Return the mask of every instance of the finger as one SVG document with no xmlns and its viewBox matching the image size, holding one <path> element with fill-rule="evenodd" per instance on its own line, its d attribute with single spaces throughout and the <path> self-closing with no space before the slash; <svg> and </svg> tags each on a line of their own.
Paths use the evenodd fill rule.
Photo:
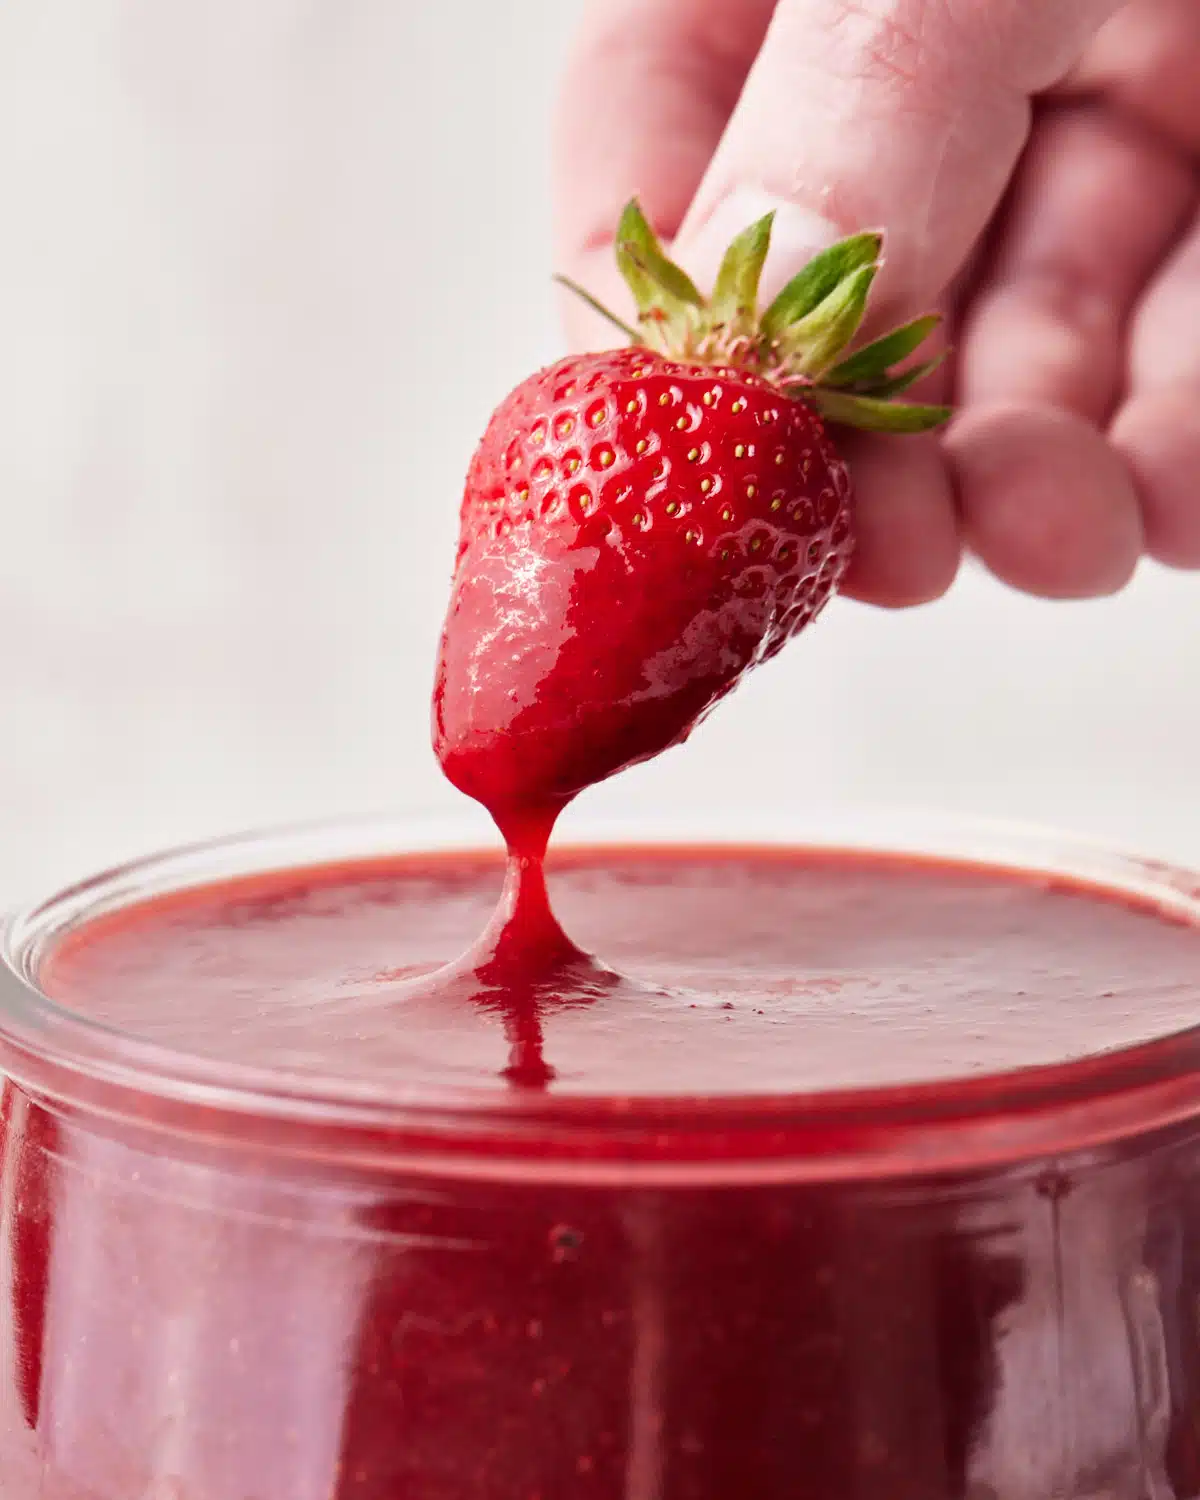
<svg viewBox="0 0 1200 1500">
<path fill-rule="evenodd" d="M 781 224 L 790 205 L 821 242 L 866 226 L 880 226 L 889 236 L 881 302 L 909 307 L 931 301 L 942 291 L 981 234 L 1004 190 L 1027 135 L 1030 97 L 1067 71 L 1118 0 L 1057 0 L 1051 5 L 1002 0 L 781 0 L 724 136 L 680 232 L 677 253 L 701 280 L 710 275 L 721 246 L 740 225 L 739 195 L 766 191 L 782 204 Z M 768 286 L 776 284 L 818 245 L 810 242 L 790 265 L 779 255 L 768 266 Z"/>
<path fill-rule="evenodd" d="M 1141 500 L 1147 551 L 1159 560 L 1173 566 L 1200 568 L 1200 379 L 1200 220 L 1148 291 L 1134 321 L 1130 348 L 1131 394 L 1112 425 L 1111 440 L 1130 466 Z"/>
<path fill-rule="evenodd" d="M 1122 108 L 1154 128 L 1185 151 L 1200 152 L 1200 9 L 1195 0 L 1134 0 L 1126 5 L 1104 26 L 1064 84 L 1063 93 L 1090 94 L 1102 92 Z"/>
<path fill-rule="evenodd" d="M 569 273 L 615 309 L 627 309 L 627 294 L 612 265 L 611 239 L 623 205 L 635 194 L 662 238 L 673 239 L 721 136 L 766 29 L 774 0 L 629 0 L 598 0 L 590 7 L 565 74 L 556 111 L 554 176 L 557 268 Z M 574 342 L 612 343 L 612 329 L 576 303 L 563 303 Z"/>
<path fill-rule="evenodd" d="M 1109 420 L 1123 382 L 1125 326 L 1135 299 L 1187 220 L 1195 187 L 1190 166 L 1156 137 L 1098 105 L 1058 108 L 1040 117 L 1021 167 L 994 258 L 967 319 L 958 366 L 960 400 L 968 402 L 1008 399 L 1050 402 L 1101 423 Z"/>
<path fill-rule="evenodd" d="M 955 478 L 966 543 L 999 579 L 1025 592 L 1051 598 L 1079 598 L 1115 593 L 1132 577 L 1142 546 L 1140 512 L 1134 485 L 1120 457 L 1097 430 L 1075 415 L 1048 408 L 1007 403 L 969 408 L 953 425 L 944 440 Z"/>
<path fill-rule="evenodd" d="M 1170 567 L 1200 569 L 1200 396 L 1200 380 L 1188 391 L 1160 391 L 1133 398 L 1119 415 L 1110 435 L 1114 446 L 1125 458 L 1140 497 L 1147 554 Z"/>
<path fill-rule="evenodd" d="M 957 513 L 945 462 L 937 437 L 910 438 L 900 441 L 862 435 L 844 441 L 855 484 L 855 552 L 841 591 L 862 601 L 889 607 L 914 606 L 940 597 L 952 584 L 959 565 L 961 550 Z"/>
<path fill-rule="evenodd" d="M 1129 359 L 1132 387 L 1137 390 L 1172 388 L 1194 385 L 1200 377 L 1200 218 L 1196 218 L 1172 257 L 1149 286 L 1132 322 Z"/>
</svg>

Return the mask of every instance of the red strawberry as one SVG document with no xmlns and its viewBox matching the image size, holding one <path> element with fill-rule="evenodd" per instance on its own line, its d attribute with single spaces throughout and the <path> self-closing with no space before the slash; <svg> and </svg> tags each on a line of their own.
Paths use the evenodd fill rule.
<svg viewBox="0 0 1200 1500">
<path fill-rule="evenodd" d="M 434 699 L 434 746 L 448 778 L 490 809 L 506 833 L 535 814 L 544 826 L 582 788 L 679 742 L 750 667 L 770 656 L 818 614 L 843 576 L 853 542 L 849 475 L 826 431 L 825 419 L 883 430 L 915 432 L 944 421 L 947 410 L 890 401 L 930 366 L 891 375 L 891 366 L 917 348 L 937 320 L 920 318 L 846 359 L 841 353 L 859 327 L 881 247 L 879 235 L 857 235 L 813 260 L 758 319 L 754 304 L 771 228 L 768 216 L 730 246 L 710 304 L 664 255 L 635 203 L 621 219 L 618 259 L 639 305 L 640 329 L 629 348 L 566 359 L 528 378 L 498 407 L 476 452 L 466 481 L 454 585 L 440 650 Z"/>
</svg>

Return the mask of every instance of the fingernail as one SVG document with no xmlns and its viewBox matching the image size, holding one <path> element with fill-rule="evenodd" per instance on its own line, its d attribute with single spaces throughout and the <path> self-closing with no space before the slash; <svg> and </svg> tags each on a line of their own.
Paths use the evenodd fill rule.
<svg viewBox="0 0 1200 1500">
<path fill-rule="evenodd" d="M 675 248 L 676 257 L 703 290 L 711 289 L 724 252 L 736 235 L 770 211 L 775 213 L 770 250 L 761 281 L 760 299 L 767 301 L 818 252 L 841 239 L 844 231 L 825 217 L 801 205 L 780 198 L 759 187 L 741 185 L 722 199 L 700 229 Z"/>
</svg>

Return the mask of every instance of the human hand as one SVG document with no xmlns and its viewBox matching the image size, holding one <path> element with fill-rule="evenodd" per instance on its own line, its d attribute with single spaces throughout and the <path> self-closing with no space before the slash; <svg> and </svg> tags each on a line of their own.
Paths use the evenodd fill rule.
<svg viewBox="0 0 1200 1500">
<path fill-rule="evenodd" d="M 594 0 L 563 87 L 556 132 L 559 265 L 611 305 L 621 305 L 610 240 L 623 203 L 634 193 L 676 256 L 703 286 L 731 237 L 772 206 L 778 213 L 762 291 L 769 297 L 818 248 L 859 228 L 883 228 L 888 262 L 875 291 L 874 319 L 888 323 L 939 307 L 954 354 L 917 399 L 951 399 L 961 410 L 946 434 L 900 440 L 856 435 L 848 445 L 858 490 L 858 551 L 844 590 L 878 605 L 909 605 L 939 596 L 953 580 L 964 545 L 1008 584 L 1059 599 L 1111 593 L 1125 585 L 1143 553 L 1173 566 L 1200 568 L 1200 7 L 1192 0 L 1053 0 Z M 584 307 L 568 312 L 573 341 L 595 347 L 613 338 Z"/>
</svg>

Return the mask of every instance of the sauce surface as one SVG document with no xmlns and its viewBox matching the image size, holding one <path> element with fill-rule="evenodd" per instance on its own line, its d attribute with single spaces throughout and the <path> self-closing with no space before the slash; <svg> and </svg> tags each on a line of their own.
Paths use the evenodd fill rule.
<svg viewBox="0 0 1200 1500">
<path fill-rule="evenodd" d="M 741 1096 L 938 1080 L 1066 1061 L 1178 1032 L 1200 1020 L 1200 930 L 1098 891 L 978 868 L 889 857 L 764 850 L 631 850 L 567 851 L 550 859 L 548 880 L 554 910 L 574 940 L 608 966 L 538 977 L 535 956 L 509 964 L 501 987 L 483 985 L 470 965 L 448 985 L 436 971 L 469 949 L 493 913 L 503 878 L 503 862 L 483 855 L 429 855 L 281 873 L 179 893 L 95 919 L 66 936 L 44 959 L 39 979 L 50 997 L 73 1011 L 184 1053 L 271 1067 L 401 1094 L 480 1089 L 491 1098 L 521 1079 L 566 1095 Z"/>
</svg>

